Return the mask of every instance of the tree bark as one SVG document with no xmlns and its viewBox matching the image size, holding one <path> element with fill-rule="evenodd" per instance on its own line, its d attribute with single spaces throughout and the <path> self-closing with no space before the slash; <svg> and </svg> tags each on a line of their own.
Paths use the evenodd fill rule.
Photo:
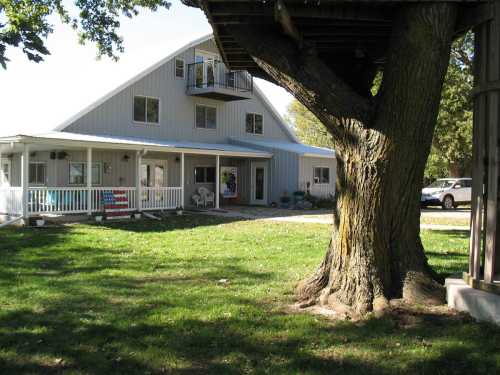
<svg viewBox="0 0 500 375">
<path fill-rule="evenodd" d="M 425 164 L 429 153 L 438 110 L 442 86 L 448 63 L 456 16 L 456 6 L 450 3 L 421 3 L 403 7 L 395 20 L 382 85 L 376 97 L 365 99 L 359 96 L 359 90 L 348 88 L 349 77 L 339 77 L 311 51 L 302 51 L 280 36 L 262 35 L 256 30 L 247 30 L 235 27 L 230 29 L 235 39 L 244 46 L 261 68 L 295 96 L 321 120 L 332 135 L 337 150 L 337 207 L 330 244 L 323 262 L 313 275 L 299 284 L 297 294 L 300 300 L 314 302 L 356 314 L 383 309 L 388 305 L 388 300 L 401 297 L 410 302 L 427 303 L 443 303 L 444 291 L 427 263 L 419 232 L 420 194 Z"/>
</svg>

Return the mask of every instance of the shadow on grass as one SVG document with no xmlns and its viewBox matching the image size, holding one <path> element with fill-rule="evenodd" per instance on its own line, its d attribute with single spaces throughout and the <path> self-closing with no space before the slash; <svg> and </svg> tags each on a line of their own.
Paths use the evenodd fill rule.
<svg viewBox="0 0 500 375">
<path fill-rule="evenodd" d="M 236 217 L 225 217 L 195 214 L 194 214 L 166 217 L 161 220 L 156 220 L 144 219 L 125 222 L 118 222 L 106 221 L 98 224 L 96 223 L 89 224 L 93 227 L 96 227 L 112 229 L 124 231 L 137 232 L 160 232 L 182 230 L 190 230 L 199 227 L 206 227 L 215 226 L 223 224 L 228 224 L 234 222 L 246 221 L 249 219 L 245 219 Z"/>
<path fill-rule="evenodd" d="M 219 242 L 217 251 L 194 252 L 185 258 L 182 252 L 156 251 L 147 246 L 164 231 L 189 230 L 199 225 L 216 225 L 232 221 L 220 218 L 205 217 L 198 222 L 184 216 L 168 222 L 116 223 L 107 225 L 93 237 L 87 231 L 97 226 L 84 226 L 35 235 L 14 235 L 8 241 L 17 251 L 0 252 L 0 374 L 81 374 L 403 374 L 489 374 L 498 372 L 500 332 L 498 328 L 437 314 L 399 313 L 383 318 L 375 318 L 358 324 L 346 321 L 332 323 L 324 319 L 303 314 L 285 314 L 280 307 L 287 280 L 280 279 L 276 268 L 258 268 L 259 264 L 270 260 L 269 255 L 284 257 L 277 261 L 283 268 L 291 265 L 290 254 L 262 250 L 261 259 L 252 260 L 237 252 L 226 248 L 227 243 Z M 441 260 L 447 256 L 438 250 L 431 250 Z M 220 278 L 227 278 L 230 283 L 221 283 Z M 272 288 L 279 289 L 279 295 L 273 294 Z M 145 248 L 135 255 L 136 248 Z M 182 240 L 183 233 L 174 239 Z"/>
</svg>

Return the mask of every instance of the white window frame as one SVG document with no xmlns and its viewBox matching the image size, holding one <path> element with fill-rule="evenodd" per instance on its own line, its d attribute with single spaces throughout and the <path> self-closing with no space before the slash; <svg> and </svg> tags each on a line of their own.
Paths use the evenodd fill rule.
<svg viewBox="0 0 500 375">
<path fill-rule="evenodd" d="M 44 161 L 30 161 L 28 167 L 28 172 L 27 170 L 28 176 L 28 182 L 30 186 L 44 186 L 47 184 L 48 174 L 48 170 L 47 163 Z M 30 180 L 30 176 L 29 174 L 31 165 L 44 165 L 45 169 L 45 178 L 43 182 L 36 181 L 34 182 L 29 182 Z"/>
<path fill-rule="evenodd" d="M 193 169 L 193 181 L 195 185 L 200 185 L 215 184 L 216 182 L 216 176 L 214 176 L 214 182 L 207 182 L 206 179 L 207 175 L 206 170 L 208 168 L 214 168 L 215 171 L 216 167 L 215 165 L 195 165 Z M 197 182 L 196 179 L 196 168 L 205 168 L 205 182 Z"/>
<path fill-rule="evenodd" d="M 244 120 L 245 132 L 246 134 L 250 134 L 259 136 L 263 136 L 264 134 L 264 127 L 265 129 L 264 122 L 264 116 L 262 113 L 254 112 L 246 112 Z M 262 133 L 256 133 L 255 130 L 255 115 L 260 115 L 262 118 Z M 247 132 L 246 125 L 246 121 L 247 115 L 253 115 L 253 132 Z"/>
<path fill-rule="evenodd" d="M 87 180 L 86 180 L 88 173 L 87 162 L 70 161 L 68 165 L 68 185 L 71 186 L 86 186 Z M 84 183 L 80 184 L 71 183 L 70 178 L 71 178 L 70 173 L 72 164 L 82 164 L 84 167 L 83 182 Z M 94 183 L 90 184 L 93 186 L 102 186 L 103 178 L 103 167 L 102 162 L 92 162 L 92 166 L 97 165 L 99 165 L 99 183 L 94 184 Z"/>
<path fill-rule="evenodd" d="M 180 57 L 176 57 L 174 60 L 174 76 L 175 78 L 180 80 L 184 80 L 186 75 L 186 68 L 185 59 Z M 177 76 L 177 61 L 182 61 L 183 66 L 182 71 L 183 74 L 182 77 Z"/>
<path fill-rule="evenodd" d="M 0 159 L 0 187 L 5 184 L 11 184 L 12 172 L 12 165 L 11 160 L 7 159 Z M 5 163 L 8 167 L 7 168 L 7 173 L 8 179 L 5 175 L 3 170 L 3 166 Z"/>
<path fill-rule="evenodd" d="M 216 106 L 204 104 L 197 103 L 195 104 L 194 119 L 194 125 L 195 129 L 204 130 L 214 131 L 217 130 L 218 126 L 218 119 L 217 108 Z M 197 109 L 198 107 L 202 107 L 211 108 L 215 109 L 215 116 L 216 114 L 215 121 L 215 128 L 202 127 L 198 127 L 197 124 L 196 117 L 197 113 Z M 205 114 L 205 122 L 206 120 L 206 112 Z"/>
<path fill-rule="evenodd" d="M 142 95 L 133 95 L 132 106 L 132 119 L 133 123 L 138 124 L 152 126 L 160 126 L 161 120 L 161 99 L 158 97 Z M 147 103 L 148 99 L 153 99 L 158 100 L 158 122 L 148 122 L 147 119 Z M 144 98 L 146 99 L 145 106 L 146 104 L 145 113 L 146 117 L 146 121 L 139 121 L 135 120 L 135 116 L 134 112 L 135 108 L 135 98 Z"/>
<path fill-rule="evenodd" d="M 328 166 L 313 166 L 313 172 L 312 176 L 313 184 L 316 185 L 329 185 L 331 182 L 331 177 L 332 179 L 331 172 L 331 168 Z M 328 169 L 329 173 L 329 181 L 327 182 L 315 182 L 315 169 L 318 169 L 316 168 L 324 169 Z M 321 174 L 322 176 L 322 173 Z"/>
</svg>

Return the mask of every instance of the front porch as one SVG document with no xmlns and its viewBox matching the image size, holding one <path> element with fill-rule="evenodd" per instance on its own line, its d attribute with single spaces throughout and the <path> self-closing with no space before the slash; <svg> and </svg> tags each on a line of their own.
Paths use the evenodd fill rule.
<svg viewBox="0 0 500 375">
<path fill-rule="evenodd" d="M 229 145 L 207 145 L 205 149 L 191 147 L 163 146 L 143 142 L 140 147 L 131 144 L 105 145 L 92 142 L 79 142 L 31 138 L 0 144 L 0 159 L 2 166 L 0 177 L 0 215 L 28 218 L 33 216 L 82 214 L 91 215 L 105 212 L 103 196 L 110 193 L 120 195 L 121 210 L 129 212 L 172 210 L 196 205 L 191 198 L 202 188 L 214 195 L 209 207 L 218 208 L 223 203 L 250 203 L 250 177 L 252 161 L 265 161 L 269 154 Z M 220 184 L 224 181 L 223 174 L 233 170 L 235 191 L 226 196 Z M 232 150 L 222 150 L 225 146 Z"/>
</svg>

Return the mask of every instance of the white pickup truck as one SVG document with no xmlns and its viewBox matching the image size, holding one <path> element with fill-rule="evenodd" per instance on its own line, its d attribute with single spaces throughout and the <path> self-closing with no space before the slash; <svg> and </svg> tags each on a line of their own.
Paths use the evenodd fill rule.
<svg viewBox="0 0 500 375">
<path fill-rule="evenodd" d="M 421 207 L 434 206 L 439 205 L 444 209 L 453 209 L 460 205 L 471 203 L 471 196 L 472 178 L 446 178 L 444 179 L 439 179 L 423 189 L 421 196 Z"/>
</svg>

